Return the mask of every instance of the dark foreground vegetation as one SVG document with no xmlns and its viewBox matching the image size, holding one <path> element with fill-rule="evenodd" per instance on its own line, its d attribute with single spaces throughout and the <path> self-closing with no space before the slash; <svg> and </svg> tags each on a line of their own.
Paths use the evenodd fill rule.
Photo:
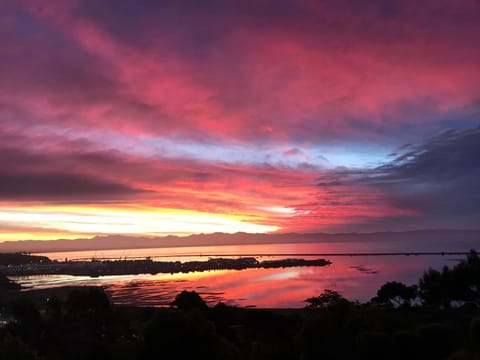
<svg viewBox="0 0 480 360">
<path fill-rule="evenodd" d="M 440 271 L 428 270 L 415 286 L 409 286 L 391 281 L 379 289 L 376 297 L 366 304 L 352 303 L 334 291 L 326 290 L 320 295 L 307 299 L 306 309 L 261 310 L 232 307 L 220 303 L 210 309 L 197 293 L 184 291 L 178 295 L 170 308 L 137 308 L 111 305 L 107 296 L 101 288 L 86 287 L 36 296 L 31 292 L 18 293 L 12 298 L 0 298 L 0 359 L 253 359 L 480 359 L 480 258 L 472 251 L 465 260 L 452 268 L 445 268 Z M 0 289 L 0 295 L 16 291 Z"/>
</svg>

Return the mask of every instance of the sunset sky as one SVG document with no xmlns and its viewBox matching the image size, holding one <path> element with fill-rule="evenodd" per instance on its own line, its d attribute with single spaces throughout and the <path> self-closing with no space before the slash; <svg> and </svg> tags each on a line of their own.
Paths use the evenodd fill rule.
<svg viewBox="0 0 480 360">
<path fill-rule="evenodd" d="M 176 1 L 117 0 L 1 0 L 0 5 L 0 240 L 75 238 L 107 234 L 155 235 L 224 232 L 360 232 L 438 228 L 479 229 L 480 215 L 480 2 L 475 0 L 375 1 L 343 0 L 313 1 L 258 0 Z"/>
</svg>

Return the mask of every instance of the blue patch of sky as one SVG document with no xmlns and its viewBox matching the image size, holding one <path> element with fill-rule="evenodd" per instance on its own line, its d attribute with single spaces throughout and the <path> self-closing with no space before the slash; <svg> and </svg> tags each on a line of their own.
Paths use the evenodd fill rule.
<svg viewBox="0 0 480 360">
<path fill-rule="evenodd" d="M 320 168 L 350 167 L 361 168 L 375 166 L 386 160 L 391 151 L 391 147 L 376 145 L 354 145 L 348 144 L 305 147 L 291 144 L 273 144 L 263 145 L 241 144 L 213 144 L 198 142 L 190 142 L 174 141 L 163 138 L 142 138 L 140 142 L 148 148 L 149 155 L 156 155 L 164 157 L 181 158 L 189 158 L 207 161 L 230 163 L 253 163 L 262 164 L 266 163 L 294 167 L 304 164 L 308 164 Z M 297 149 L 291 156 L 284 154 L 291 149 Z"/>
<path fill-rule="evenodd" d="M 123 153 L 147 157 L 154 157 L 170 159 L 189 159 L 202 161 L 235 164 L 269 164 L 275 166 L 309 169 L 330 169 L 338 167 L 357 168 L 367 168 L 377 166 L 382 163 L 389 160 L 389 154 L 393 152 L 392 146 L 377 144 L 354 144 L 350 143 L 307 146 L 285 143 L 256 144 L 238 143 L 214 143 L 198 142 L 156 137 L 132 136 L 104 129 L 100 131 L 90 130 L 81 132 L 77 130 L 61 128 L 50 125 L 38 125 L 33 127 L 38 134 L 52 135 L 60 139 L 68 138 L 72 140 L 86 140 L 93 145 L 91 150 L 115 150 Z M 42 147 L 42 142 L 38 142 L 37 146 Z M 304 167 L 307 163 L 311 167 Z"/>
</svg>

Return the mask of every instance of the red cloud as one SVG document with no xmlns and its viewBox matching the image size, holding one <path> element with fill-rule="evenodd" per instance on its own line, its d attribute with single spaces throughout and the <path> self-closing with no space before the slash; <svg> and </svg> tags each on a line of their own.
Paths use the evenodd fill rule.
<svg viewBox="0 0 480 360">
<path fill-rule="evenodd" d="M 70 194 L 54 201 L 94 202 L 96 198 L 78 193 L 109 193 L 109 200 L 123 204 L 181 209 L 247 216 L 257 222 L 279 226 L 284 230 L 302 231 L 334 228 L 346 223 L 363 224 L 389 217 L 408 218 L 420 215 L 417 206 L 402 206 L 385 187 L 375 187 L 353 181 L 341 184 L 341 171 L 327 171 L 308 164 L 280 165 L 273 161 L 264 163 L 248 158 L 232 161 L 227 152 L 236 147 L 266 149 L 264 158 L 274 150 L 291 158 L 303 158 L 302 147 L 340 144 L 347 149 L 369 148 L 372 144 L 393 148 L 445 127 L 469 127 L 478 122 L 478 95 L 480 88 L 479 3 L 463 1 L 461 5 L 441 1 L 413 2 L 360 2 L 347 0 L 336 2 L 241 2 L 233 7 L 220 3 L 183 6 L 170 2 L 142 7 L 105 1 L 54 1 L 43 7 L 29 0 L 0 4 L 0 40 L 3 48 L 0 57 L 0 104 L 1 168 L 8 182 L 8 201 L 49 200 L 53 190 L 62 188 Z M 199 160 L 193 156 L 167 156 L 144 139 L 167 139 L 171 143 L 219 144 L 225 150 L 224 161 Z M 80 180 L 72 189 L 58 184 Z M 275 213 L 264 209 L 288 209 Z"/>
</svg>

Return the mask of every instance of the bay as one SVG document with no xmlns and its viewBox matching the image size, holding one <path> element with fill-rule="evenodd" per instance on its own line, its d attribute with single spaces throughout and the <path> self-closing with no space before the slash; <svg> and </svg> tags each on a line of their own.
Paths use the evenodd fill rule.
<svg viewBox="0 0 480 360">
<path fill-rule="evenodd" d="M 394 247 L 390 244 L 361 242 L 363 243 L 330 243 L 241 245 L 139 249 L 42 253 L 52 259 L 61 260 L 68 259 L 73 260 L 97 258 L 116 259 L 150 258 L 154 260 L 175 261 L 205 260 L 210 257 L 227 257 L 254 256 L 260 260 L 293 257 L 311 259 L 327 254 L 324 258 L 332 262 L 330 266 L 316 267 L 295 267 L 272 269 L 222 270 L 172 274 L 107 276 L 96 278 L 77 276 L 60 275 L 17 277 L 12 279 L 31 289 L 71 285 L 98 285 L 104 287 L 114 303 L 142 306 L 167 306 L 181 290 L 196 290 L 211 306 L 221 301 L 230 305 L 266 308 L 299 308 L 306 305 L 305 298 L 318 295 L 326 289 L 336 290 L 350 300 L 367 301 L 375 295 L 378 288 L 387 281 L 400 281 L 408 285 L 416 283 L 428 267 L 439 269 L 445 265 L 452 266 L 464 257 L 459 255 L 387 255 L 375 256 L 358 254 L 388 252 L 408 252 L 400 246 Z M 355 256 L 335 256 L 341 253 L 357 254 Z"/>
</svg>

